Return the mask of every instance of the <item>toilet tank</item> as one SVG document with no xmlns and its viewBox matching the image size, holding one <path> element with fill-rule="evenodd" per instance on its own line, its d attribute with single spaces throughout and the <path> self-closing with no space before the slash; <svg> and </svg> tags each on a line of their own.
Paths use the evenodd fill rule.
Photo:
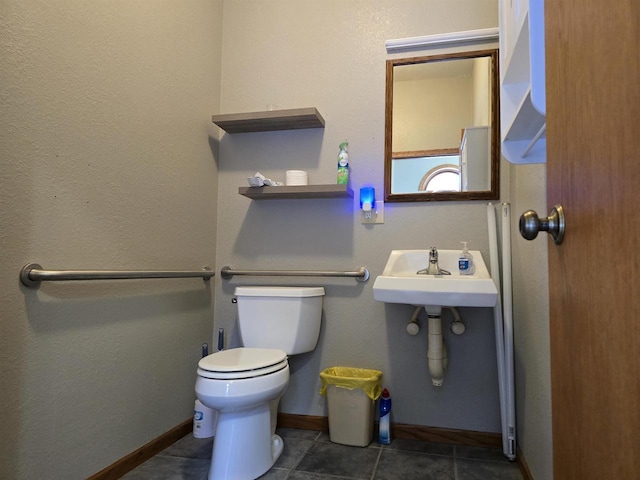
<svg viewBox="0 0 640 480">
<path fill-rule="evenodd" d="M 304 353 L 314 350 L 318 340 L 321 322 L 322 304 L 322 298 L 325 294 L 324 287 L 274 287 L 237 287 L 234 294 L 237 298 L 239 330 L 243 346 L 255 348 L 271 348 L 284 350 L 289 355 Z"/>
</svg>

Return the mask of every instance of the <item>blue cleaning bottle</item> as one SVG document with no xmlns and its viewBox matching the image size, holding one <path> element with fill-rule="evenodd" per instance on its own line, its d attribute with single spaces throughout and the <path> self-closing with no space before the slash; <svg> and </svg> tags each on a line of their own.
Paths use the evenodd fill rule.
<svg viewBox="0 0 640 480">
<path fill-rule="evenodd" d="M 382 445 L 389 445 L 391 442 L 390 419 L 390 415 L 392 403 L 389 391 L 385 388 L 382 393 L 379 404 L 379 412 L 380 416 L 379 427 L 379 443 Z"/>
</svg>

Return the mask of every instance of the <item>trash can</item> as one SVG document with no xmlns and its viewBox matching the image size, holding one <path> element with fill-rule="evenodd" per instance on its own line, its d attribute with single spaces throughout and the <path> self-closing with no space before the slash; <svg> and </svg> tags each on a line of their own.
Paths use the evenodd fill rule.
<svg viewBox="0 0 640 480">
<path fill-rule="evenodd" d="M 373 438 L 374 412 L 374 402 L 381 394 L 381 387 L 382 371 L 347 367 L 332 367 L 324 370 L 320 373 L 323 386 L 320 393 L 327 396 L 329 430 L 330 440 L 335 443 L 353 446 L 368 446 Z"/>
</svg>

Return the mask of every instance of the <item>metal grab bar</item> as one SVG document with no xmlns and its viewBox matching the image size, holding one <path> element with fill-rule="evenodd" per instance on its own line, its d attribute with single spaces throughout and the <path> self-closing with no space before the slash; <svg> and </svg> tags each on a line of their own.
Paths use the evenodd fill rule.
<svg viewBox="0 0 640 480">
<path fill-rule="evenodd" d="M 165 278 L 177 278 L 200 277 L 207 281 L 216 274 L 207 267 L 199 271 L 129 271 L 107 270 L 44 270 L 39 264 L 31 263 L 24 266 L 20 272 L 20 280 L 25 287 L 33 288 L 37 288 L 42 281 L 61 281 L 84 280 L 138 279 Z"/>
<path fill-rule="evenodd" d="M 292 276 L 335 277 L 343 277 L 354 278 L 361 282 L 366 282 L 370 276 L 368 269 L 362 266 L 358 271 L 325 271 L 303 270 L 239 270 L 233 269 L 229 266 L 226 266 L 221 269 L 221 276 L 225 279 L 230 279 L 235 275 L 258 276 Z"/>
</svg>

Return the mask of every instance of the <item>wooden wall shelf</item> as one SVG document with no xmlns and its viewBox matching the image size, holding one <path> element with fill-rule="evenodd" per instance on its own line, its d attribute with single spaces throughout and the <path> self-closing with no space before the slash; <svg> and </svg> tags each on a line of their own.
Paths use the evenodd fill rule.
<svg viewBox="0 0 640 480">
<path fill-rule="evenodd" d="M 332 185 L 320 185 L 286 186 L 244 187 L 239 187 L 238 193 L 254 200 L 273 199 L 300 199 L 323 198 L 353 198 L 353 190 L 346 185 L 330 184 Z"/>
<path fill-rule="evenodd" d="M 212 122 L 230 134 L 239 133 L 258 132 L 284 130 L 316 128 L 324 128 L 325 123 L 323 118 L 315 107 L 280 110 L 235 114 L 213 115 Z"/>
</svg>

